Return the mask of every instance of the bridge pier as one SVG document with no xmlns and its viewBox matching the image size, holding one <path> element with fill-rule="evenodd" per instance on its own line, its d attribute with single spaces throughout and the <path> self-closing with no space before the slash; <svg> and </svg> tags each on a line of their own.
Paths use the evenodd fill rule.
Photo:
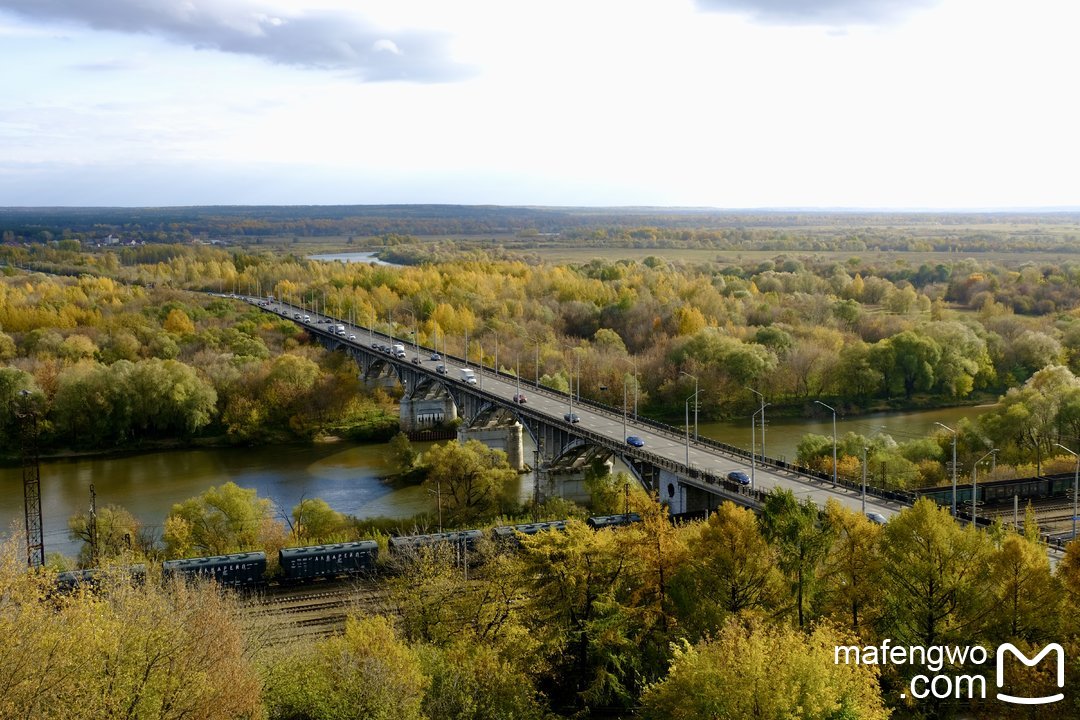
<svg viewBox="0 0 1080 720">
<path fill-rule="evenodd" d="M 407 391 L 399 401 L 400 428 L 405 432 L 428 429 L 438 426 L 445 426 L 459 418 L 457 405 L 449 392 L 439 383 L 425 382 L 415 375 L 407 382 Z"/>
</svg>

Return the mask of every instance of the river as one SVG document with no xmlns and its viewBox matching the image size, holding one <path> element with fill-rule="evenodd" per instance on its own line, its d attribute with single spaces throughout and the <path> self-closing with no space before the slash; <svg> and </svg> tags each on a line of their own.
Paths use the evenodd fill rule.
<svg viewBox="0 0 1080 720">
<path fill-rule="evenodd" d="M 75 555 L 79 545 L 67 539 L 67 518 L 88 507 L 90 483 L 94 484 L 99 508 L 112 503 L 127 508 L 147 527 L 159 534 L 161 523 L 173 505 L 202 493 L 210 487 L 232 481 L 272 500 L 280 512 L 288 513 L 303 498 L 322 497 L 336 510 L 362 518 L 379 516 L 402 519 L 434 510 L 434 502 L 421 487 L 392 488 L 379 479 L 389 473 L 386 443 L 355 445 L 345 442 L 308 445 L 281 445 L 253 448 L 216 448 L 160 452 L 114 457 L 93 457 L 42 461 L 41 488 L 46 551 Z M 838 418 L 837 433 L 852 431 L 869 435 L 882 426 L 899 441 L 926 435 L 935 429 L 934 421 L 951 425 L 962 417 L 974 417 L 987 409 L 971 407 Z M 766 450 L 771 456 L 794 458 L 797 442 L 807 431 L 831 436 L 831 416 L 812 420 L 793 418 L 767 420 Z M 22 477 L 20 467 L 0 468 L 0 536 L 7 535 L 23 515 Z M 750 444 L 749 419 L 745 421 L 700 424 L 701 435 L 748 448 Z M 533 490 L 530 476 L 521 477 L 517 496 L 526 499 Z M 532 442 L 525 434 L 525 458 L 532 458 Z M 427 444 L 415 444 L 419 450 Z"/>
<path fill-rule="evenodd" d="M 390 472 L 385 444 L 350 445 L 350 444 L 280 445 L 255 448 L 219 448 L 160 452 L 126 456 L 43 461 L 41 465 L 41 498 L 46 550 L 75 554 L 78 546 L 67 538 L 67 517 L 88 507 L 90 484 L 94 484 L 99 507 L 115 503 L 128 509 L 144 524 L 159 534 L 161 523 L 174 504 L 202 493 L 209 487 L 231 481 L 243 487 L 256 489 L 260 497 L 271 498 L 278 510 L 287 513 L 303 498 L 321 497 L 337 510 L 361 517 L 383 516 L 403 519 L 430 509 L 431 502 L 421 487 L 392 488 L 379 479 Z M 0 468 L 0 530 L 6 535 L 23 514 L 21 468 Z"/>
<path fill-rule="evenodd" d="M 345 252 L 341 253 L 335 253 L 317 254 L 309 256 L 310 259 L 324 261 L 341 261 L 347 263 L 362 263 L 392 267 L 402 267 L 401 265 L 380 260 L 375 252 Z"/>
<path fill-rule="evenodd" d="M 891 436 L 898 442 L 929 436 L 936 431 L 943 432 L 935 423 L 939 422 L 951 427 L 962 418 L 975 419 L 992 406 L 968 406 L 915 411 L 879 413 L 849 417 L 837 416 L 836 431 L 838 437 L 843 437 L 848 431 L 868 436 L 882 432 Z M 822 408 L 820 416 L 814 419 L 798 418 L 783 418 L 771 419 L 766 407 L 766 429 L 765 452 L 770 457 L 791 461 L 795 460 L 797 445 L 804 434 L 813 433 L 832 437 L 832 414 Z M 741 420 L 699 424 L 699 435 L 748 449 L 751 445 L 750 417 Z M 760 423 L 759 417 L 756 439 L 757 451 L 761 452 Z"/>
</svg>

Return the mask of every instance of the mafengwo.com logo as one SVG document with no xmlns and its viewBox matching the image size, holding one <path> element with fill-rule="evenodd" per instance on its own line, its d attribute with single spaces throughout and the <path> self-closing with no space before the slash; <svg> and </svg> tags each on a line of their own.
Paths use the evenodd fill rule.
<svg viewBox="0 0 1080 720">
<path fill-rule="evenodd" d="M 909 682 L 907 692 L 901 694 L 901 698 L 928 699 L 988 699 L 987 673 L 966 672 L 946 673 L 945 668 L 978 668 L 990 666 L 990 655 L 983 646 L 907 646 L 893 645 L 891 640 L 885 639 L 880 646 L 835 646 L 835 664 L 888 665 L 910 665 L 925 668 L 928 672 L 914 675 Z M 1038 695 L 1015 694 L 1002 691 L 1010 686 L 1006 678 L 1006 661 L 1009 656 L 1025 666 L 1034 667 L 1045 660 L 1054 663 L 1054 678 L 1057 689 L 1063 689 L 1065 678 L 1065 654 L 1061 644 L 1051 643 L 1030 657 L 1010 642 L 999 646 L 996 651 L 993 678 L 997 691 L 989 696 L 1003 702 L 1022 705 L 1041 705 L 1064 700 L 1064 692 Z"/>
</svg>

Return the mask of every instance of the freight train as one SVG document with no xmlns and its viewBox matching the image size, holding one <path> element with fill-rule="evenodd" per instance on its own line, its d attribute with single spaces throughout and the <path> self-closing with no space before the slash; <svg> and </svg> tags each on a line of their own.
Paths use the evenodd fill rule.
<svg viewBox="0 0 1080 720">
<path fill-rule="evenodd" d="M 280 549 L 278 554 L 281 570 L 281 581 L 287 583 L 374 572 L 378 558 L 378 545 L 374 540 Z M 195 557 L 162 562 L 162 577 L 211 578 L 221 586 L 240 590 L 258 587 L 266 583 L 267 558 L 263 551 L 256 551 L 218 556 Z M 439 533 L 397 536 L 391 537 L 387 543 L 390 556 L 406 556 L 421 548 L 442 545 L 474 550 L 485 534 L 482 530 L 475 529 Z M 517 543 L 518 534 L 533 535 L 540 532 L 565 530 L 566 520 L 499 526 L 492 529 L 489 534 L 497 543 Z M 57 591 L 70 592 L 81 586 L 94 586 L 101 580 L 101 570 L 87 569 L 59 573 L 56 580 Z M 642 521 L 637 512 L 617 515 L 589 517 L 586 523 L 593 529 L 626 525 Z M 130 568 L 131 575 L 137 578 L 145 576 L 145 566 L 137 565 Z"/>
</svg>

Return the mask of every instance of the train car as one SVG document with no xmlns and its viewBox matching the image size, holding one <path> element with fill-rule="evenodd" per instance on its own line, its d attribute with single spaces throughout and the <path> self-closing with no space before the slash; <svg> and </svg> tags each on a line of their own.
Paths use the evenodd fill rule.
<svg viewBox="0 0 1080 720">
<path fill-rule="evenodd" d="M 64 593 L 70 593 L 84 587 L 95 588 L 105 579 L 109 577 L 117 578 L 125 576 L 135 583 L 141 583 L 145 580 L 146 572 L 146 566 L 142 564 L 138 564 L 128 567 L 115 567 L 102 570 L 97 568 L 61 572 L 57 574 L 55 583 L 57 592 Z"/>
<path fill-rule="evenodd" d="M 391 554 L 402 554 L 413 552 L 422 547 L 446 544 L 473 550 L 484 535 L 481 530 L 458 531 L 421 535 L 399 536 L 391 537 L 388 542 L 388 547 Z"/>
<path fill-rule="evenodd" d="M 517 534 L 534 535 L 541 532 L 550 531 L 564 531 L 566 527 L 566 520 L 559 520 L 552 521 L 513 525 L 498 526 L 492 529 L 493 536 L 496 541 L 515 544 L 518 542 Z"/>
<path fill-rule="evenodd" d="M 182 576 L 187 579 L 198 577 L 209 577 L 225 587 L 238 588 L 254 586 L 263 582 L 266 570 L 266 556 L 263 551 L 216 556 L 190 558 L 167 561 L 162 564 L 163 575 L 167 578 L 176 575 Z"/>
<path fill-rule="evenodd" d="M 1016 496 L 1022 504 L 1032 500 L 1065 496 L 1072 486 L 1074 479 L 1074 472 L 1053 475 L 983 482 L 979 483 L 976 491 L 978 501 L 989 506 L 1011 504 Z M 916 490 L 917 495 L 928 498 L 941 505 L 950 505 L 952 501 L 952 485 L 944 485 Z M 957 485 L 956 496 L 958 505 L 965 505 L 971 502 L 972 488 L 971 483 L 962 483 Z"/>
<path fill-rule="evenodd" d="M 315 546 L 285 548 L 279 551 L 280 564 L 285 578 L 292 580 L 303 580 L 321 577 L 330 577 L 342 574 L 374 571 L 378 555 L 378 544 L 374 541 L 364 541 Z"/>
<path fill-rule="evenodd" d="M 67 571 L 58 573 L 56 579 L 56 590 L 61 593 L 71 593 L 83 587 L 95 587 L 98 582 L 100 571 L 96 569 L 79 570 Z"/>
<path fill-rule="evenodd" d="M 624 514 L 603 516 L 594 516 L 587 519 L 587 523 L 593 530 L 609 527 L 623 526 L 643 521 L 641 517 L 638 513 L 628 513 Z"/>
</svg>

